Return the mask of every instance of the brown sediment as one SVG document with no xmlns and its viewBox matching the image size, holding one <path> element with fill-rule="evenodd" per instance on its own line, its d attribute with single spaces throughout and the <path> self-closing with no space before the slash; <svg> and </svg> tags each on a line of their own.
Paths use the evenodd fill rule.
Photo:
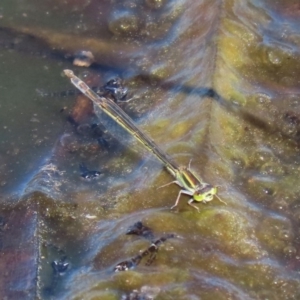
<svg viewBox="0 0 300 300">
<path fill-rule="evenodd" d="M 93 104 L 90 100 L 83 95 L 79 95 L 76 97 L 76 101 L 74 106 L 71 111 L 70 116 L 71 119 L 77 124 L 83 123 L 88 121 L 87 120 L 94 114 Z"/>
</svg>

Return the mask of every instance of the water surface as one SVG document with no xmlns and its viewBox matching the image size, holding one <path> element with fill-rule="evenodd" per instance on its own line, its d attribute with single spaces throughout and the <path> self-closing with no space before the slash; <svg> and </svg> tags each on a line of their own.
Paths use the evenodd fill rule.
<svg viewBox="0 0 300 300">
<path fill-rule="evenodd" d="M 0 5 L 1 108 L 0 113 L 0 177 L 1 211 L 0 220 L 1 274 L 6 274 L 0 285 L 0 296 L 15 299 L 157 299 L 298 299 L 300 295 L 298 226 L 300 221 L 299 190 L 299 5 L 294 1 L 183 1 L 56 1 L 4 1 Z M 69 67 L 91 84 L 103 84 L 114 76 L 121 76 L 134 99 L 120 105 L 178 164 L 187 165 L 192 159 L 192 168 L 207 182 L 220 186 L 219 195 L 227 205 L 216 200 L 206 204 L 199 203 L 200 213 L 186 204 L 189 198 L 183 196 L 177 209 L 170 210 L 180 189 L 175 185 L 156 190 L 173 179 L 157 160 L 145 151 L 114 123 L 105 118 L 104 144 L 99 144 L 93 133 L 80 131 L 68 121 L 68 114 L 79 116 L 81 125 L 98 122 L 97 118 L 81 105 L 83 97 L 39 97 L 36 88 L 51 92 L 70 89 L 71 85 L 61 72 Z M 160 246 L 156 259 L 149 267 L 144 260 L 131 271 L 115 273 L 114 266 L 133 257 L 150 246 L 150 241 L 141 237 L 126 234 L 127 229 L 139 220 L 152 229 L 155 240 L 171 232 L 177 237 L 168 240 Z M 90 68 L 74 67 L 72 63 L 75 52 L 87 49 L 94 54 L 95 62 Z M 102 175 L 95 180 L 85 181 L 80 175 L 79 165 L 82 161 L 91 169 L 101 171 Z"/>
</svg>

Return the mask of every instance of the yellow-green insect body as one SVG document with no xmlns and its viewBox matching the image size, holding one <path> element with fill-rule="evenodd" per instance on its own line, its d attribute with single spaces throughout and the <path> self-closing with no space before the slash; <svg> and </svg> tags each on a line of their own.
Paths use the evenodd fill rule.
<svg viewBox="0 0 300 300">
<path fill-rule="evenodd" d="M 182 188 L 178 194 L 177 198 L 174 205 L 171 207 L 173 208 L 177 206 L 179 202 L 181 194 L 185 194 L 193 197 L 188 201 L 189 205 L 193 207 L 199 211 L 199 208 L 192 204 L 193 201 L 201 202 L 205 203 L 211 201 L 216 194 L 217 196 L 217 187 L 211 185 L 202 181 L 190 168 L 180 167 L 175 170 L 170 169 L 167 167 L 168 171 L 177 179 L 169 183 L 163 186 L 163 187 L 174 183 L 178 185 Z"/>
<path fill-rule="evenodd" d="M 115 103 L 111 100 L 98 95 L 92 90 L 70 70 L 64 70 L 65 75 L 69 77 L 73 85 L 81 91 L 85 95 L 95 103 L 93 104 L 101 109 L 134 137 L 146 148 L 151 152 L 164 164 L 166 168 L 176 180 L 163 186 L 166 186 L 173 183 L 178 185 L 182 188 L 178 195 L 175 203 L 172 208 L 177 207 L 181 194 L 185 194 L 191 196 L 191 199 L 187 203 L 199 211 L 199 208 L 192 204 L 193 201 L 202 202 L 204 203 L 212 200 L 214 195 L 222 202 L 223 202 L 217 195 L 217 187 L 216 187 L 204 182 L 199 178 L 195 174 L 190 168 L 190 163 L 188 168 L 179 166 L 171 160 L 167 154 L 159 148 L 149 136 L 138 128 L 130 117 Z"/>
</svg>

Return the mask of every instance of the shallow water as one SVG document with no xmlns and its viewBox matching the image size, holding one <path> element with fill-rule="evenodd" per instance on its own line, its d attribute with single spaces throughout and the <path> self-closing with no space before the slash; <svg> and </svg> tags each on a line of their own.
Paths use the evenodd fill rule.
<svg viewBox="0 0 300 300">
<path fill-rule="evenodd" d="M 0 296 L 12 299 L 275 299 L 300 299 L 300 249 L 298 240 L 300 216 L 299 191 L 299 103 L 299 25 L 300 6 L 294 1 L 159 1 L 40 1 L 26 0 L 14 5 L 7 0 L 0 4 L 1 109 L 0 114 L 0 182 L 1 208 L 0 223 L 1 271 Z M 76 116 L 73 106 L 83 114 L 82 96 L 58 97 L 40 97 L 35 89 L 54 91 L 71 89 L 70 82 L 61 74 L 65 68 L 71 68 L 91 84 L 102 84 L 117 75 L 123 78 L 133 100 L 120 106 L 178 163 L 187 166 L 191 159 L 192 168 L 207 182 L 220 186 L 219 195 L 227 205 L 216 200 L 206 204 L 198 203 L 200 213 L 186 204 L 189 198 L 183 196 L 177 209 L 170 210 L 179 191 L 176 185 L 156 189 L 172 180 L 161 164 L 113 123 L 105 119 L 104 143 L 99 146 L 93 133 L 79 131 L 67 121 L 68 112 Z M 114 268 L 118 263 L 128 260 L 150 247 L 150 240 L 133 235 L 126 235 L 127 229 L 139 220 L 152 229 L 154 240 L 171 233 L 177 236 L 161 244 L 154 263 L 147 267 L 145 258 L 131 271 L 115 273 Z M 95 55 L 95 63 L 89 68 L 74 67 L 71 62 L 76 51 L 89 50 Z M 87 181 L 80 177 L 79 165 L 82 161 L 88 168 L 102 172 L 98 179 Z M 88 113 L 82 117 L 81 124 L 98 120 Z"/>
</svg>

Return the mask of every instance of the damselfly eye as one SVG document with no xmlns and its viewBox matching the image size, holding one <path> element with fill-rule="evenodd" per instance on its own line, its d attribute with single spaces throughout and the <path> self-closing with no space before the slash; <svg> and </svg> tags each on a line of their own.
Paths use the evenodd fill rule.
<svg viewBox="0 0 300 300">
<path fill-rule="evenodd" d="M 209 192 L 210 193 L 205 194 L 204 200 L 206 201 L 210 201 L 213 200 L 213 193 Z"/>
</svg>

